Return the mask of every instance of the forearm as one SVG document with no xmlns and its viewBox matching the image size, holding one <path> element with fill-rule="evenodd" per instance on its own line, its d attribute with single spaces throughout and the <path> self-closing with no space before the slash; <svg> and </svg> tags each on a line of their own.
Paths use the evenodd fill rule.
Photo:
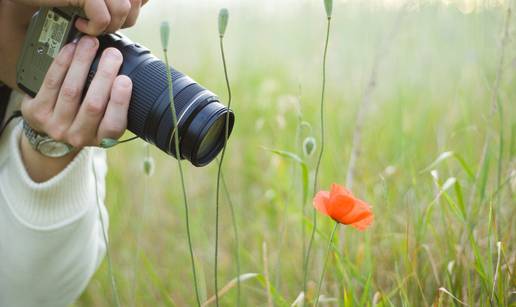
<svg viewBox="0 0 516 307">
<path fill-rule="evenodd" d="M 43 155 L 33 149 L 29 143 L 27 138 L 22 133 L 20 148 L 21 154 L 27 172 L 33 181 L 38 182 L 44 182 L 57 175 L 74 159 L 78 152 L 77 150 L 61 158 L 50 158 Z"/>
<path fill-rule="evenodd" d="M 37 8 L 15 3 L 9 0 L 0 0 L 0 59 L 2 59 L 2 65 L 0 65 L 0 80 L 12 88 L 16 88 L 16 64 L 20 55 L 23 42 L 30 18 Z M 31 178 L 37 182 L 43 182 L 53 177 L 63 170 L 73 159 L 77 153 L 72 153 L 62 158 L 49 158 L 42 155 L 36 151 L 30 146 L 26 137 L 22 135 L 20 145 L 22 157 L 27 171 Z"/>
</svg>

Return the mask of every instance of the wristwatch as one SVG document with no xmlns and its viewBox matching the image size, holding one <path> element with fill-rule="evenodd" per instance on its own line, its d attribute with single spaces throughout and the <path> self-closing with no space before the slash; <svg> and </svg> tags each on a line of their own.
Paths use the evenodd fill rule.
<svg viewBox="0 0 516 307">
<path fill-rule="evenodd" d="M 43 133 L 38 132 L 31 128 L 25 120 L 23 120 L 23 129 L 24 133 L 28 140 L 28 141 L 32 148 L 46 157 L 57 158 L 63 157 L 70 153 L 74 150 L 74 147 L 69 144 L 55 140 Z"/>
</svg>

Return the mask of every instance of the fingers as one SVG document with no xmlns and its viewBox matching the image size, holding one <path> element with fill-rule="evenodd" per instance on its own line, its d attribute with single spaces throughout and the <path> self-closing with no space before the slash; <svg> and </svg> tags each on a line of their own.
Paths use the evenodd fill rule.
<svg viewBox="0 0 516 307">
<path fill-rule="evenodd" d="M 126 19 L 131 12 L 132 6 L 131 0 L 106 0 L 107 5 L 111 15 L 111 22 L 105 32 L 114 32 L 121 29 L 124 24 Z"/>
<path fill-rule="evenodd" d="M 119 138 L 126 129 L 128 108 L 132 90 L 132 81 L 126 76 L 117 76 L 123 61 L 121 52 L 114 48 L 107 48 L 101 56 L 97 70 L 85 96 L 81 104 L 82 92 L 98 47 L 98 42 L 96 38 L 85 36 L 79 42 L 65 47 L 55 59 L 49 70 L 38 95 L 34 98 L 26 97 L 22 103 L 22 112 L 26 121 L 33 129 L 48 134 L 51 138 L 68 143 L 79 149 L 86 146 L 97 146 L 103 138 Z"/>
<path fill-rule="evenodd" d="M 100 60 L 98 68 L 94 78 L 75 118 L 68 132 L 70 144 L 76 147 L 81 147 L 89 145 L 97 145 L 96 140 L 97 131 L 101 120 L 104 115 L 105 109 L 110 97 L 112 87 L 122 62 L 122 55 L 116 48 L 107 48 L 104 52 Z"/>
<path fill-rule="evenodd" d="M 131 0 L 131 9 L 123 25 L 124 28 L 133 26 L 136 22 L 139 14 L 140 9 L 142 5 L 142 0 Z"/>
<path fill-rule="evenodd" d="M 123 135 L 127 125 L 127 116 L 132 89 L 132 84 L 131 79 L 124 75 L 120 75 L 115 80 L 112 89 L 109 103 L 98 130 L 97 137 L 97 145 L 105 138 L 117 139 Z"/>
<path fill-rule="evenodd" d="M 110 12 L 106 3 L 104 0 L 84 0 L 83 4 L 83 8 L 85 13 L 89 20 L 86 20 L 81 18 L 77 19 L 75 26 L 76 26 L 78 30 L 89 35 L 95 36 L 99 35 L 107 29 L 111 22 L 111 17 Z"/>
<path fill-rule="evenodd" d="M 64 133 L 74 119 L 81 101 L 83 89 L 92 63 L 95 57 L 99 44 L 98 39 L 88 36 L 84 36 L 79 42 L 70 67 L 61 87 L 51 120 L 56 123 L 53 129 L 57 130 L 56 133 L 59 136 Z"/>
<path fill-rule="evenodd" d="M 76 44 L 72 43 L 63 47 L 48 70 L 42 85 L 35 99 L 26 99 L 22 105 L 22 112 L 26 120 L 30 121 L 34 129 L 38 130 L 42 129 L 44 124 L 49 116 L 52 112 L 60 90 L 63 81 L 71 64 L 76 47 Z"/>
<path fill-rule="evenodd" d="M 104 32 L 115 32 L 123 26 L 132 9 L 132 5 L 131 0 L 86 0 L 84 3 L 84 10 L 89 20 L 81 19 L 77 19 L 76 26 L 79 31 L 86 33 L 90 35 L 97 36 Z"/>
</svg>

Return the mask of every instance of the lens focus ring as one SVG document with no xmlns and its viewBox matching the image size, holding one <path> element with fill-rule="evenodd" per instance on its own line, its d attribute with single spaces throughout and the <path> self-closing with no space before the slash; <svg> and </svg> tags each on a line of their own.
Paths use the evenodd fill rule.
<svg viewBox="0 0 516 307">
<path fill-rule="evenodd" d="M 135 134 L 144 136 L 145 124 L 154 105 L 158 100 L 159 96 L 168 88 L 168 81 L 166 75 L 166 67 L 164 63 L 156 59 L 152 59 L 141 64 L 139 68 L 131 78 L 133 82 L 133 91 L 132 102 L 129 107 L 128 126 Z M 183 74 L 177 71 L 173 70 L 171 72 L 173 81 L 183 76 Z"/>
</svg>

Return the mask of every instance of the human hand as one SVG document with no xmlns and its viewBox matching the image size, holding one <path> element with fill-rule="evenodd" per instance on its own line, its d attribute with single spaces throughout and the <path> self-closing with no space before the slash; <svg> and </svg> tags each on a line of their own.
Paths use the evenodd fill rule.
<svg viewBox="0 0 516 307">
<path fill-rule="evenodd" d="M 13 0 L 16 2 L 32 6 L 43 7 L 60 7 L 71 6 L 81 8 L 86 15 L 87 19 L 79 18 L 75 25 L 79 31 L 92 36 L 97 36 L 105 32 L 114 32 L 122 28 L 133 26 L 137 20 L 141 6 L 148 2 L 148 0 Z"/>
<path fill-rule="evenodd" d="M 100 42 L 96 38 L 85 36 L 77 44 L 71 43 L 64 47 L 49 68 L 40 90 L 35 98 L 28 97 L 23 101 L 21 110 L 25 120 L 34 130 L 45 133 L 56 140 L 68 143 L 78 149 L 87 146 L 97 146 L 103 138 L 119 138 L 126 129 L 127 114 L 132 87 L 132 82 L 127 76 L 117 75 L 123 60 L 120 52 L 114 48 L 109 48 L 104 51 L 99 63 L 97 71 L 81 104 L 81 98 L 88 74 Z"/>
<path fill-rule="evenodd" d="M 84 86 L 91 66 L 99 46 L 99 41 L 95 37 L 83 36 L 79 42 L 66 45 L 60 52 L 50 67 L 46 75 L 41 88 L 35 98 L 27 97 L 22 101 L 21 111 L 25 120 L 31 128 L 41 133 L 45 133 L 55 140 L 70 144 L 76 149 L 74 153 L 61 158 L 48 158 L 35 151 L 29 144 L 24 134 L 22 134 L 21 150 L 25 166 L 30 176 L 36 181 L 44 181 L 61 172 L 80 149 L 86 146 L 98 146 L 104 138 L 118 139 L 125 131 L 127 123 L 127 115 L 132 89 L 132 82 L 126 75 L 117 76 L 123 60 L 122 55 L 116 48 L 107 48 L 103 53 L 99 63 L 97 71 L 82 101 Z"/>
<path fill-rule="evenodd" d="M 96 36 L 104 32 L 114 32 L 122 28 L 133 26 L 136 22 L 140 8 L 149 0 L 72 0 L 72 5 L 83 9 L 88 19 L 86 20 L 81 18 L 77 20 L 76 25 L 77 29 L 82 32 L 91 35 Z"/>
</svg>

